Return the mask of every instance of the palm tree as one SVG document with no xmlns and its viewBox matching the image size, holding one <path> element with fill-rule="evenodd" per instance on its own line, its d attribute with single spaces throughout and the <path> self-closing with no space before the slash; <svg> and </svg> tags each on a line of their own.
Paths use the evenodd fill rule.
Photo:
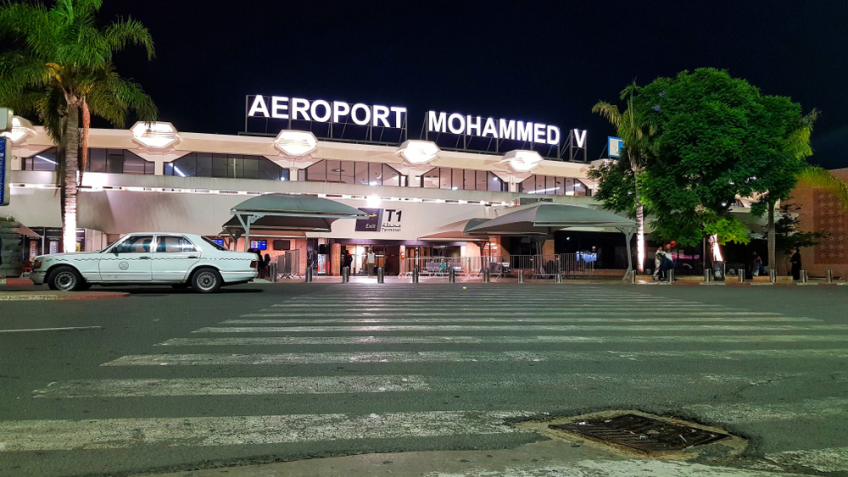
<svg viewBox="0 0 848 477">
<path fill-rule="evenodd" d="M 84 165 L 79 162 L 80 138 L 80 112 L 83 118 L 83 162 L 85 158 L 90 114 L 102 117 L 117 127 L 125 126 L 127 112 L 134 111 L 141 120 L 154 121 L 158 112 L 151 99 L 137 84 L 119 77 L 112 63 L 113 54 L 130 45 L 143 46 L 151 60 L 154 55 L 153 41 L 148 31 L 141 23 L 131 19 L 120 20 L 101 29 L 96 23 L 95 15 L 102 6 L 102 0 L 58 0 L 50 10 L 40 4 L 8 3 L 0 6 L 0 35 L 11 42 L 13 49 L 0 54 L 0 103 L 21 114 L 36 113 L 57 146 L 57 183 L 60 187 L 63 228 L 63 251 L 74 252 L 78 186 Z"/>
<path fill-rule="evenodd" d="M 634 177 L 635 187 L 635 194 L 636 218 L 638 226 L 637 237 L 637 255 L 638 259 L 637 268 L 641 274 L 644 270 L 645 253 L 644 226 L 644 209 L 641 199 L 639 183 L 639 176 L 644 169 L 647 159 L 646 152 L 648 148 L 647 139 L 654 133 L 654 129 L 647 117 L 640 113 L 634 103 L 639 90 L 635 81 L 621 92 L 620 99 L 626 100 L 627 108 L 622 114 L 619 110 L 618 106 L 602 101 L 593 106 L 592 111 L 604 117 L 616 128 L 618 136 L 622 139 L 625 153 Z"/>
</svg>

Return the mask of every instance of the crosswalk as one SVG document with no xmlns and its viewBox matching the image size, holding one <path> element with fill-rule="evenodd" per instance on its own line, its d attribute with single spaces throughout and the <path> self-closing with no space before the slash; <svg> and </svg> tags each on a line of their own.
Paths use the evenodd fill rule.
<svg viewBox="0 0 848 477">
<path fill-rule="evenodd" d="M 77 420 L 43 419 L 0 421 L 0 454 L 14 452 L 130 450 L 153 446 L 205 448 L 373 440 L 453 438 L 473 440 L 482 436 L 530 436 L 509 422 L 558 413 L 617 408 L 670 409 L 741 433 L 745 427 L 825 417 L 846 425 L 848 376 L 840 369 L 848 360 L 848 325 L 826 323 L 816 318 L 652 296 L 628 288 L 592 287 L 424 286 L 348 284 L 218 317 L 185 335 L 152 344 L 148 353 L 124 355 L 100 364 L 101 377 L 59 381 L 32 391 L 33 399 L 71 403 L 147 401 L 150 414 Z M 747 401 L 741 390 L 818 380 L 809 369 L 833 368 L 827 375 L 834 394 L 783 402 Z M 166 410 L 188 399 L 218 399 L 201 414 L 175 416 Z M 762 453 L 792 453 L 794 461 L 816 460 L 802 448 L 770 447 L 767 441 L 760 444 Z M 282 400 L 278 412 L 257 414 L 244 410 L 273 408 L 255 404 L 258 398 Z"/>
</svg>

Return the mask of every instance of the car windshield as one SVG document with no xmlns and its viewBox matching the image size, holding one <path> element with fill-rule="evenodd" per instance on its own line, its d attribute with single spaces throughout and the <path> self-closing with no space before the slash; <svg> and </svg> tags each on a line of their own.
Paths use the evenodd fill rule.
<svg viewBox="0 0 848 477">
<path fill-rule="evenodd" d="M 222 251 L 227 251 L 227 249 L 212 240 L 205 237 L 202 237 L 204 241 L 211 245 L 216 249 Z"/>
</svg>

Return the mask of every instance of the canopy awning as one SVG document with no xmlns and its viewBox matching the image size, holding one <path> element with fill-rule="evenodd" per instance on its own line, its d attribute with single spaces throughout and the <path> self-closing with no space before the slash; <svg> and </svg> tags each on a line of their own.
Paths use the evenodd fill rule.
<svg viewBox="0 0 848 477">
<path fill-rule="evenodd" d="M 488 234 L 480 234 L 472 235 L 468 233 L 468 230 L 489 220 L 482 218 L 474 218 L 465 220 L 454 222 L 438 228 L 433 233 L 418 238 L 419 241 L 446 241 L 450 242 L 475 241 L 488 241 Z"/>
<path fill-rule="evenodd" d="M 237 232 L 243 232 L 245 236 L 245 251 L 247 249 L 251 232 L 285 231 L 294 232 L 330 232 L 333 221 L 340 219 L 368 219 L 368 214 L 360 210 L 329 199 L 309 196 L 278 194 L 265 194 L 247 200 L 233 207 L 230 212 L 235 216 L 223 225 L 224 230 L 235 236 Z"/>
<path fill-rule="evenodd" d="M 638 227 L 635 221 L 609 212 L 579 206 L 542 202 L 519 207 L 499 217 L 487 221 L 468 230 L 469 234 L 483 233 L 493 235 L 527 235 L 539 237 L 542 243 L 549 234 L 560 230 L 575 227 L 590 227 L 613 228 L 618 230 L 625 234 L 627 242 L 628 267 L 627 274 L 632 271 L 632 262 L 630 242 Z"/>
<path fill-rule="evenodd" d="M 531 204 L 517 208 L 496 218 L 487 221 L 468 230 L 470 234 L 481 233 L 493 235 L 546 235 L 562 229 L 574 227 L 591 227 L 614 228 L 625 233 L 637 230 L 636 222 L 609 212 L 578 206 L 545 202 Z"/>
</svg>

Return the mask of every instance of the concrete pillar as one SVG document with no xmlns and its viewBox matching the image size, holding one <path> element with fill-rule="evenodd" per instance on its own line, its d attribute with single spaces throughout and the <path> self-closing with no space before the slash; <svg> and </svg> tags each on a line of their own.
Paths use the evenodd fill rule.
<svg viewBox="0 0 848 477">
<path fill-rule="evenodd" d="M 154 175 L 161 176 L 165 175 L 164 174 L 164 159 L 160 158 L 156 158 L 155 160 L 154 158 Z"/>
<path fill-rule="evenodd" d="M 295 182 L 293 181 L 298 181 L 298 174 L 299 168 L 295 167 L 290 167 L 289 170 L 290 175 L 289 180 Z"/>
<path fill-rule="evenodd" d="M 341 244 L 337 243 L 333 243 L 330 248 L 331 249 L 330 266 L 330 276 L 340 276 L 341 264 L 340 266 L 341 260 L 340 261 L 341 253 Z"/>
</svg>

